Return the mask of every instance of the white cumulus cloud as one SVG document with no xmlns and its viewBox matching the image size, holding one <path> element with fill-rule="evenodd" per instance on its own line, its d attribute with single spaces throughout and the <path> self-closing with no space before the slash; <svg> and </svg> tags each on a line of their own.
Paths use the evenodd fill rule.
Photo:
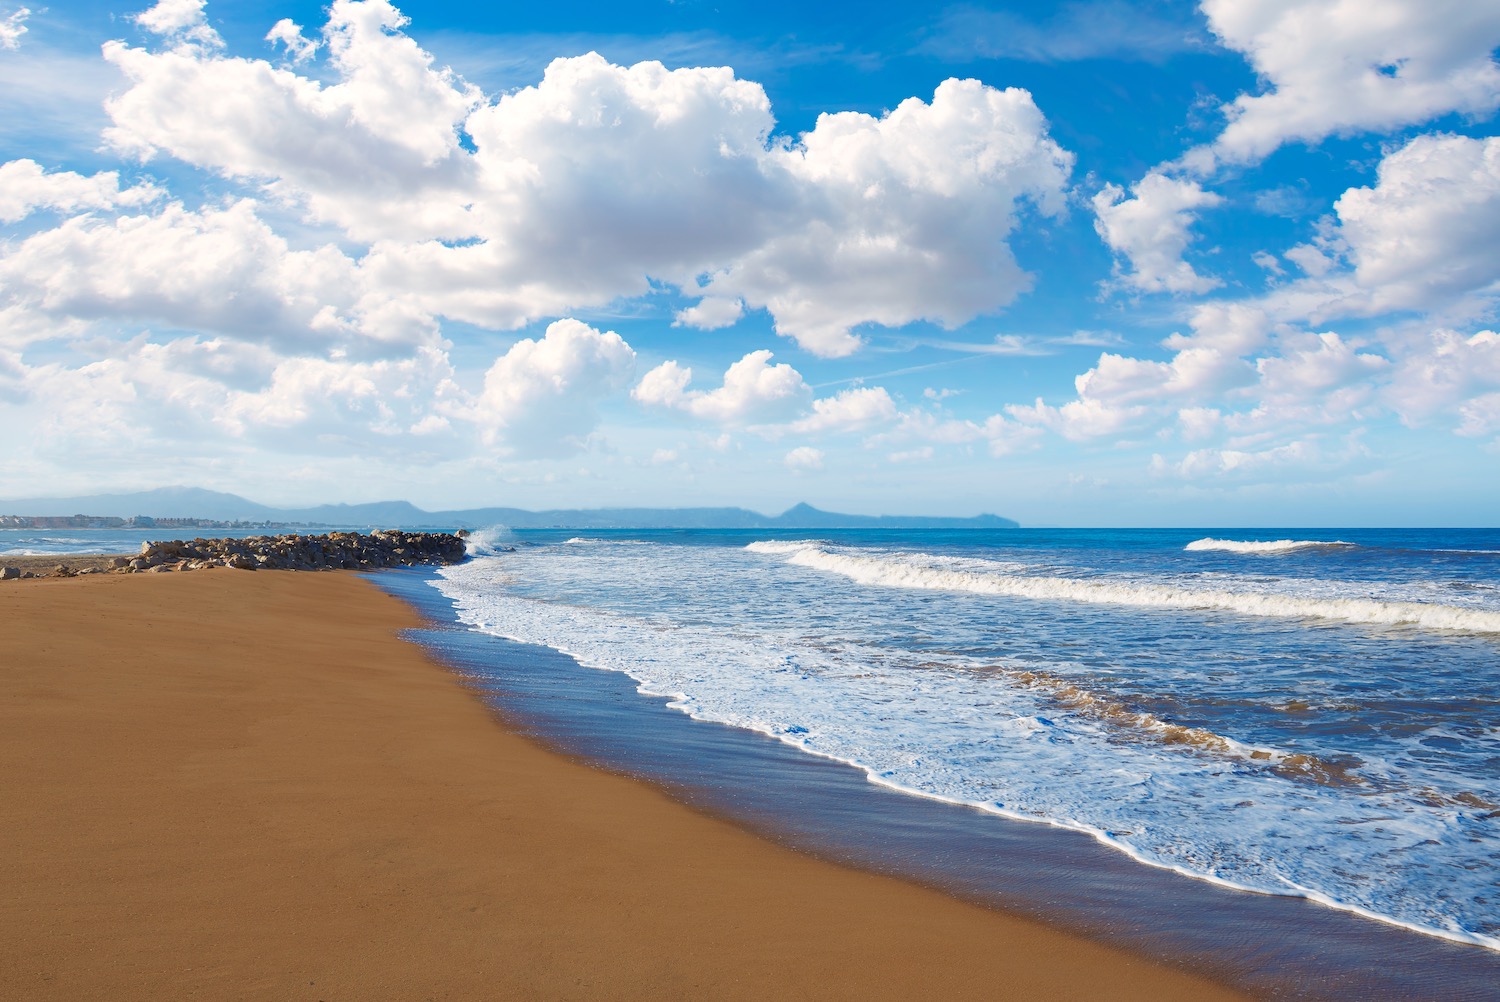
<svg viewBox="0 0 1500 1002">
<path fill-rule="evenodd" d="M 859 347 L 852 328 L 868 322 L 892 327 L 923 319 L 951 327 L 1009 304 L 1032 284 L 1004 241 L 1017 224 L 1019 202 L 1030 201 L 1045 215 L 1060 214 L 1073 157 L 1048 137 L 1046 121 L 1026 90 L 997 90 L 974 80 L 950 80 L 939 85 L 930 104 L 911 97 L 883 118 L 850 112 L 823 115 L 797 146 L 769 151 L 768 160 L 793 187 L 785 226 L 712 273 L 706 292 L 769 308 L 779 330 L 818 355 L 843 356 Z"/>
<path fill-rule="evenodd" d="M 69 171 L 46 172 L 41 165 L 30 159 L 19 159 L 0 165 L 0 222 L 10 223 L 19 221 L 40 208 L 70 213 L 91 209 L 111 209 L 117 206 L 134 206 L 150 203 L 164 194 L 152 184 L 140 184 L 121 189 L 118 171 L 104 171 L 88 176 Z"/>
<path fill-rule="evenodd" d="M 282 45 L 287 55 L 293 62 L 300 63 L 309 60 L 320 47 L 320 43 L 316 40 L 305 37 L 301 26 L 289 18 L 283 18 L 274 24 L 265 37 L 266 42 Z"/>
<path fill-rule="evenodd" d="M 569 317 L 550 324 L 541 340 L 521 339 L 486 372 L 483 389 L 471 414 L 465 415 L 481 427 L 485 441 L 519 457 L 562 456 L 580 450 L 598 421 L 598 405 L 604 397 L 625 387 L 635 372 L 635 352 L 616 332 L 601 332 Z"/>
<path fill-rule="evenodd" d="M 721 386 L 712 390 L 689 390 L 692 371 L 673 361 L 666 362 L 647 372 L 632 392 L 633 398 L 642 403 L 679 409 L 699 418 L 718 422 L 739 424 L 755 421 L 773 421 L 787 417 L 806 406 L 812 394 L 801 375 L 791 366 L 784 363 L 770 364 L 773 353 L 768 350 L 759 350 L 746 355 L 726 369 Z"/>
<path fill-rule="evenodd" d="M 1124 256 L 1131 266 L 1127 272 L 1116 269 L 1120 282 L 1145 292 L 1203 293 L 1221 284 L 1212 277 L 1199 275 L 1183 257 L 1191 239 L 1190 228 L 1199 209 L 1220 205 L 1221 197 L 1205 190 L 1195 181 L 1172 178 L 1153 171 L 1131 187 L 1130 199 L 1119 186 L 1108 185 L 1092 198 L 1096 230 L 1115 254 Z"/>
<path fill-rule="evenodd" d="M 1315 142 L 1329 135 L 1358 131 L 1386 131 L 1424 122 L 1453 111 L 1482 116 L 1500 107 L 1500 66 L 1493 57 L 1500 40 L 1500 6 L 1468 0 L 1367 0 L 1336 2 L 1325 0 L 1201 0 L 1212 31 L 1227 48 L 1243 53 L 1266 85 L 1262 93 L 1240 95 L 1224 109 L 1230 121 L 1205 158 L 1247 163 L 1264 157 L 1286 141 Z"/>
<path fill-rule="evenodd" d="M 1462 428 L 1466 434 L 1481 434 L 1474 429 L 1490 427 L 1484 417 L 1492 407 L 1492 399 L 1500 390 L 1500 335 L 1491 330 L 1481 330 L 1467 337 L 1453 330 L 1440 329 L 1416 341 L 1397 357 L 1386 397 L 1404 420 L 1411 424 L 1420 424 L 1441 413 L 1457 411 L 1463 414 Z"/>
<path fill-rule="evenodd" d="M 1484 289 L 1493 290 L 1500 277 L 1500 137 L 1477 139 L 1449 135 L 1420 136 L 1381 160 L 1375 186 L 1350 189 L 1336 203 L 1340 235 L 1347 244 L 1356 283 L 1369 294 L 1371 312 L 1399 308 L 1429 308 L 1447 298 Z"/>
<path fill-rule="evenodd" d="M 180 45 L 194 44 L 212 47 L 222 46 L 222 41 L 216 32 L 208 25 L 205 12 L 206 0 L 159 0 L 154 6 L 134 16 L 133 20 L 144 29 L 167 38 Z"/>
<path fill-rule="evenodd" d="M 1006 306 L 1031 285 L 1006 242 L 1029 204 L 1045 215 L 1062 212 L 1072 157 L 1048 137 L 1046 121 L 1026 91 L 994 89 L 972 80 L 943 82 L 928 103 L 912 97 L 881 118 L 852 112 L 825 116 L 796 142 L 779 137 L 764 89 L 724 68 L 668 69 L 655 61 L 620 67 L 595 54 L 554 60 L 539 83 L 491 100 L 447 70 L 405 33 L 406 17 L 384 0 L 335 0 L 323 30 L 331 81 L 298 70 L 313 45 L 295 23 L 281 20 L 268 35 L 293 57 L 289 66 L 229 55 L 207 46 L 170 45 L 161 52 L 112 41 L 104 51 L 130 83 L 110 101 L 107 139 L 117 150 L 140 158 L 166 154 L 234 179 L 254 182 L 370 247 L 368 271 L 381 285 L 404 291 L 431 314 L 489 327 L 510 327 L 670 286 L 703 300 L 679 312 L 678 323 L 709 329 L 731 325 L 745 309 L 769 309 L 780 332 L 820 355 L 846 354 L 860 344 L 854 329 L 867 324 L 898 326 L 920 318 L 951 326 Z M 159 22 L 188 31 L 196 0 Z"/>
<path fill-rule="evenodd" d="M 375 341 L 410 342 L 422 340 L 428 332 L 422 325 L 396 324 L 384 313 L 357 316 L 359 282 L 352 262 L 331 245 L 312 251 L 296 251 L 257 216 L 249 200 L 193 212 L 174 201 L 155 214 L 108 219 L 82 215 L 31 236 L 0 253 L 0 284 L 13 306 L 53 320 L 79 319 L 104 323 L 132 321 L 192 330 L 230 333 L 246 339 L 290 345 L 341 344 L 366 351 L 365 334 Z"/>
<path fill-rule="evenodd" d="M 811 414 L 791 424 L 790 430 L 797 433 L 848 432 L 864 430 L 872 426 L 894 420 L 897 416 L 897 406 L 884 387 L 857 387 L 841 391 L 831 397 L 814 400 Z"/>
</svg>

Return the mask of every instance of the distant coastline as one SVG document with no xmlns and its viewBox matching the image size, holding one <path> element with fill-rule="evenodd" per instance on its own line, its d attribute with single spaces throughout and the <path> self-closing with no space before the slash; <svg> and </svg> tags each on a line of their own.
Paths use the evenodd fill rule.
<svg viewBox="0 0 1500 1002">
<path fill-rule="evenodd" d="M 861 515 L 824 511 L 802 502 L 775 516 L 738 507 L 556 509 L 533 511 L 505 506 L 428 512 L 404 501 L 327 505 L 296 509 L 277 509 L 235 495 L 192 488 L 174 487 L 130 494 L 10 500 L 0 500 L 0 529 L 100 529 L 117 528 L 212 529 L 400 527 L 410 529 L 473 529 L 496 525 L 525 529 L 668 529 L 675 528 L 780 529 L 870 528 L 997 529 L 1018 528 L 1016 521 L 992 514 L 963 517 L 908 515 Z"/>
</svg>

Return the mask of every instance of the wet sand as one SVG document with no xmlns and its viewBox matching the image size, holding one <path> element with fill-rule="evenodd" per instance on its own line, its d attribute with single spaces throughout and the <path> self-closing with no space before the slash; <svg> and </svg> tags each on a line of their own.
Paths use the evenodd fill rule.
<svg viewBox="0 0 1500 1002">
<path fill-rule="evenodd" d="M 67 576 L 81 572 L 101 572 L 113 569 L 112 562 L 117 556 L 110 554 L 68 554 L 64 555 L 0 555 L 0 567 L 15 567 L 20 571 L 39 577 L 56 576 Z M 67 568 L 68 574 L 56 575 L 59 567 Z"/>
<path fill-rule="evenodd" d="M 462 682 L 396 633 L 419 624 L 415 612 L 358 575 L 222 572 L 41 579 L 0 583 L 0 820 L 8 850 L 0 861 L 0 996 L 37 999 L 228 998 L 750 998 L 787 994 L 852 998 L 972 997 L 1211 999 L 1241 997 L 1192 976 L 1024 919 L 957 901 L 935 891 L 805 856 L 681 805 L 648 784 L 592 769 L 509 731 Z"/>
</svg>

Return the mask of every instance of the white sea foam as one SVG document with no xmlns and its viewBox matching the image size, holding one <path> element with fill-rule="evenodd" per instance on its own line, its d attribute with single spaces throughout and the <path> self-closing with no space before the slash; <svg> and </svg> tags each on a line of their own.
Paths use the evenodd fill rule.
<svg viewBox="0 0 1500 1002">
<path fill-rule="evenodd" d="M 1330 541 L 1300 540 L 1285 539 L 1269 541 L 1244 541 L 1221 539 L 1207 537 L 1190 542 L 1183 548 L 1187 551 L 1220 551 L 1245 554 L 1270 555 L 1309 549 L 1353 548 L 1356 544 L 1338 540 Z"/>
<path fill-rule="evenodd" d="M 1021 575 L 1009 572 L 1014 565 L 994 565 L 996 570 L 955 570 L 936 566 L 923 554 L 885 553 L 872 557 L 811 543 L 775 544 L 777 550 L 757 541 L 746 548 L 754 552 L 786 555 L 788 563 L 836 573 L 863 585 L 967 592 L 1051 601 L 1063 601 L 1165 609 L 1224 611 L 1257 617 L 1312 618 L 1359 624 L 1404 626 L 1500 635 L 1500 611 L 1442 604 L 1349 597 L 1323 597 L 1275 592 L 1248 592 L 1190 588 L 1128 580 Z M 984 561 L 968 561 L 972 565 L 982 565 Z"/>
<path fill-rule="evenodd" d="M 514 543 L 515 539 L 514 534 L 509 527 L 497 524 L 472 531 L 465 540 L 466 553 L 470 556 L 485 556 L 508 550 Z"/>
<path fill-rule="evenodd" d="M 752 542 L 745 547 L 746 551 L 768 554 L 786 554 L 797 553 L 809 548 L 831 545 L 819 540 L 769 540 Z"/>
</svg>

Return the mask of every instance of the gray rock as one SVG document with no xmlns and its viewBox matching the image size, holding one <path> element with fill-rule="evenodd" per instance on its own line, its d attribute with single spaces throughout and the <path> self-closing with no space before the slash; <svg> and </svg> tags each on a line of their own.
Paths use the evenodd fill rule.
<svg viewBox="0 0 1500 1002">
<path fill-rule="evenodd" d="M 19 567 L 11 566 L 0 567 L 0 580 L 12 580 L 22 578 L 22 572 Z"/>
</svg>

